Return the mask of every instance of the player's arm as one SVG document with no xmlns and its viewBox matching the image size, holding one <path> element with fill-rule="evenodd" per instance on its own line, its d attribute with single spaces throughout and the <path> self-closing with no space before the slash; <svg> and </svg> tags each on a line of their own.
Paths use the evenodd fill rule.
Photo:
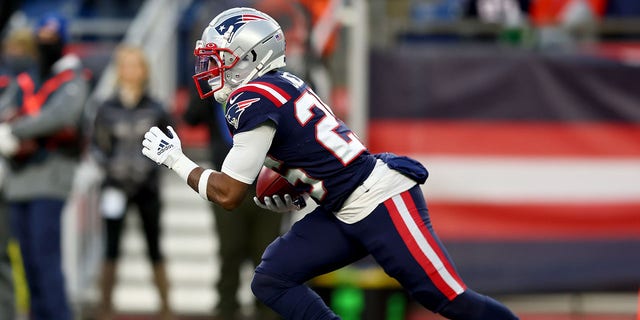
<svg viewBox="0 0 640 320">
<path fill-rule="evenodd" d="M 208 200 L 218 204 L 227 210 L 232 210 L 239 206 L 246 194 L 249 184 L 244 183 L 233 178 L 224 173 L 209 169 L 208 170 L 201 167 L 197 167 L 190 172 L 186 183 L 195 191 L 200 193 L 200 187 L 205 189 L 202 196 Z M 204 186 L 200 186 L 201 178 L 203 181 Z"/>
<path fill-rule="evenodd" d="M 271 122 L 267 122 L 249 131 L 238 133 L 233 137 L 233 145 L 226 157 L 221 168 L 221 172 L 211 171 L 211 176 L 207 178 L 207 187 L 206 194 L 208 199 L 221 205 L 226 208 L 225 204 L 235 207 L 240 204 L 246 193 L 248 186 L 252 184 L 263 165 L 264 160 L 271 145 L 275 132 L 275 127 Z M 199 175 L 195 172 L 192 172 L 188 181 L 189 185 L 193 188 L 195 183 L 199 183 L 205 173 Z"/>
<path fill-rule="evenodd" d="M 264 124 L 252 130 L 236 134 L 234 138 L 234 145 L 225 159 L 221 172 L 200 167 L 182 153 L 180 140 L 172 127 L 168 127 L 169 132 L 166 134 L 156 127 L 151 128 L 145 135 L 142 153 L 159 164 L 163 164 L 170 168 L 186 181 L 188 185 L 206 199 L 214 202 L 229 210 L 236 208 L 242 201 L 249 186 L 258 174 L 275 134 L 275 129 L 272 125 Z"/>
</svg>

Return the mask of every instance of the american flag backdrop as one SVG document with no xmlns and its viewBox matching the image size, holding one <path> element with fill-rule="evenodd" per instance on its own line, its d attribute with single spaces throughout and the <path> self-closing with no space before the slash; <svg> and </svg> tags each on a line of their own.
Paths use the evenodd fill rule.
<svg viewBox="0 0 640 320">
<path fill-rule="evenodd" d="M 640 68 L 590 57 L 562 55 L 547 56 L 530 53 L 443 53 L 416 48 L 405 48 L 391 52 L 373 52 L 371 64 L 371 119 L 368 135 L 372 152 L 389 151 L 414 157 L 428 168 L 431 175 L 423 187 L 436 231 L 450 250 L 462 274 L 472 285 L 489 292 L 511 292 L 635 289 L 640 285 L 640 189 L 640 87 L 635 80 L 640 74 Z"/>
</svg>

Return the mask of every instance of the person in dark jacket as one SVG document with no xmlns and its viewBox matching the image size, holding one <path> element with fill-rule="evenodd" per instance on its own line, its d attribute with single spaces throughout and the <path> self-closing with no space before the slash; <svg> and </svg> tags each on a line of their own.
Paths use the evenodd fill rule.
<svg viewBox="0 0 640 320">
<path fill-rule="evenodd" d="M 10 31 L 3 40 L 2 51 L 2 58 L 0 62 L 0 118 L 14 112 L 16 106 L 12 104 L 18 87 L 15 81 L 15 76 L 35 66 L 36 54 L 36 45 L 32 29 L 24 28 Z M 15 319 L 15 303 L 12 270 L 8 247 L 9 247 L 10 234 L 8 210 L 3 193 L 0 197 L 0 314 L 10 319 Z M 0 190 L 4 189 L 7 161 L 0 159 Z"/>
<path fill-rule="evenodd" d="M 229 211 L 214 203 L 210 203 L 215 219 L 215 230 L 219 241 L 220 275 L 216 288 L 220 297 L 217 304 L 215 312 L 217 319 L 227 320 L 240 319 L 240 307 L 237 297 L 240 284 L 240 269 L 244 262 L 251 262 L 255 267 L 259 263 L 262 254 L 270 242 L 280 235 L 284 216 L 271 214 L 268 210 L 257 208 L 249 196 L 237 209 Z M 231 137 L 226 125 L 222 109 L 214 99 L 200 100 L 194 89 L 190 103 L 182 118 L 190 125 L 206 124 L 209 132 L 209 150 L 213 168 L 220 169 L 232 143 Z M 257 303 L 254 318 L 263 320 L 278 319 L 277 315 L 263 304 Z"/>
<path fill-rule="evenodd" d="M 106 232 L 106 249 L 101 278 L 101 319 L 113 319 L 112 293 L 116 277 L 116 266 L 120 251 L 120 242 L 125 220 L 125 213 L 130 205 L 135 205 L 140 216 L 145 235 L 149 260 L 153 268 L 154 281 L 160 297 L 161 306 L 160 315 L 162 320 L 171 319 L 172 315 L 168 296 L 169 286 L 164 261 L 160 245 L 160 221 L 161 209 L 159 172 L 157 166 L 139 153 L 139 145 L 147 128 L 151 125 L 168 125 L 171 121 L 170 116 L 159 102 L 148 95 L 147 88 L 149 72 L 145 54 L 139 47 L 124 45 L 116 50 L 117 79 L 118 83 L 115 96 L 105 102 L 98 108 L 94 130 L 94 155 L 104 170 L 105 176 L 100 205 Z"/>
</svg>

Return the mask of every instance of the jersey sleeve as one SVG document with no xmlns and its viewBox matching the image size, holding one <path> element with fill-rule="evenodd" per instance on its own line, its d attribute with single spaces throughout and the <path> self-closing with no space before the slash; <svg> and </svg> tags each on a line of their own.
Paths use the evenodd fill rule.
<svg viewBox="0 0 640 320">
<path fill-rule="evenodd" d="M 275 128 L 270 125 L 262 125 L 250 131 L 240 133 L 234 136 L 233 142 L 233 146 L 224 160 L 221 171 L 234 179 L 247 184 L 252 184 L 263 165 L 265 158 L 270 147 L 275 134 Z"/>
<path fill-rule="evenodd" d="M 281 115 L 276 111 L 292 98 L 283 90 L 277 86 L 266 82 L 252 82 L 235 90 L 229 97 L 225 114 L 227 124 L 232 134 L 235 134 L 248 131 L 269 120 L 273 121 L 277 125 L 279 124 Z"/>
</svg>

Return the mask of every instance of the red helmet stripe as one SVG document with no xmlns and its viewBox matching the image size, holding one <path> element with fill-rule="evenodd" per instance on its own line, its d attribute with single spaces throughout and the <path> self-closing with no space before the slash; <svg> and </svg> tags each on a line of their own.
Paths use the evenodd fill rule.
<svg viewBox="0 0 640 320">
<path fill-rule="evenodd" d="M 243 14 L 242 17 L 243 21 L 252 20 L 266 20 L 265 18 L 257 15 L 249 14 Z"/>
</svg>

